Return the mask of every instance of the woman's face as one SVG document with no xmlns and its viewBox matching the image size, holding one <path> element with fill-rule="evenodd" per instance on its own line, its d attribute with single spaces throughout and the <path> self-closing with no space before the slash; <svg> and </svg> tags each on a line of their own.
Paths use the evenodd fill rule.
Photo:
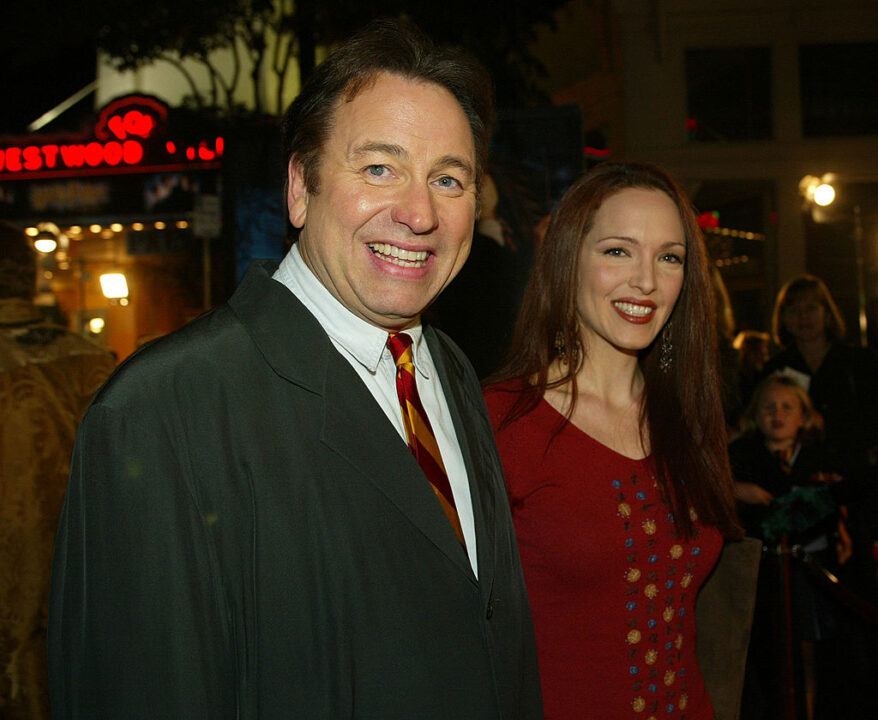
<svg viewBox="0 0 878 720">
<path fill-rule="evenodd" d="M 608 197 L 596 212 L 592 227 L 585 237 L 579 254 L 577 308 L 584 344 L 590 354 L 603 344 L 633 354 L 649 346 L 664 326 L 681 292 L 687 248 L 682 224 L 676 204 L 662 191 L 634 188 L 628 188 Z"/>
<path fill-rule="evenodd" d="M 796 342 L 808 342 L 826 337 L 828 314 L 817 290 L 808 290 L 794 301 L 786 305 L 782 312 L 781 318 L 785 327 Z"/>
<path fill-rule="evenodd" d="M 779 384 L 771 384 L 765 390 L 760 397 L 757 407 L 756 422 L 758 429 L 772 449 L 783 449 L 793 446 L 805 421 L 804 412 L 801 401 L 793 389 Z"/>
</svg>

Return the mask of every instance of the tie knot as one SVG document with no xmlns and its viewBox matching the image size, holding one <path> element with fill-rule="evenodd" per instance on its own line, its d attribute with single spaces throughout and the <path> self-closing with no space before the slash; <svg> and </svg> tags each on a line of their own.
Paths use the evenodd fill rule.
<svg viewBox="0 0 878 720">
<path fill-rule="evenodd" d="M 408 365 L 412 364 L 412 352 L 411 354 L 412 341 L 411 337 L 405 333 L 389 333 L 387 345 L 397 366 Z"/>
</svg>

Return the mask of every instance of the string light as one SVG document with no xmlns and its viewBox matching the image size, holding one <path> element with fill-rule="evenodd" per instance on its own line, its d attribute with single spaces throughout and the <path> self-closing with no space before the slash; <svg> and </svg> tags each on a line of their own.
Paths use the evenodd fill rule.
<svg viewBox="0 0 878 720">
<path fill-rule="evenodd" d="M 84 234 L 88 233 L 106 238 L 125 231 L 141 232 L 151 227 L 157 230 L 165 230 L 171 228 L 182 230 L 191 229 L 191 221 L 183 219 L 168 221 L 158 220 L 151 223 L 135 221 L 129 223 L 113 222 L 107 225 L 103 225 L 96 223 L 92 224 L 85 228 L 79 225 L 71 225 L 62 232 L 80 241 Z M 35 238 L 40 231 L 37 227 L 27 227 L 24 232 L 31 238 Z"/>
<path fill-rule="evenodd" d="M 725 237 L 736 238 L 750 240 L 763 241 L 766 239 L 764 234 L 756 233 L 748 231 L 742 231 L 726 228 L 705 228 L 704 231 L 707 234 L 718 235 Z"/>
</svg>

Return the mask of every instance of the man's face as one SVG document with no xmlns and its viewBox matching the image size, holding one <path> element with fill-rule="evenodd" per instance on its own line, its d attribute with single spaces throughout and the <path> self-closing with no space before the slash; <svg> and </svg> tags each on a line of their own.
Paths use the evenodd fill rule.
<svg viewBox="0 0 878 720">
<path fill-rule="evenodd" d="M 383 73 L 350 102 L 341 101 L 320 158 L 318 193 L 308 193 L 296 157 L 290 162 L 288 204 L 292 224 L 303 229 L 298 243 L 304 261 L 325 287 L 348 309 L 375 326 L 394 331 L 416 324 L 422 312 L 459 271 L 469 254 L 476 207 L 474 142 L 468 120 L 455 98 L 443 87 Z"/>
</svg>

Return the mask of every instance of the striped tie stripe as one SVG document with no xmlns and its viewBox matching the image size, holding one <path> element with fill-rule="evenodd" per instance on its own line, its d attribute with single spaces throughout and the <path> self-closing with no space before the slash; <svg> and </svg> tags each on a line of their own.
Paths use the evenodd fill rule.
<svg viewBox="0 0 878 720">
<path fill-rule="evenodd" d="M 405 404 L 407 411 L 403 413 L 406 430 L 407 440 L 410 446 L 414 445 L 413 440 L 418 443 L 419 447 L 415 455 L 419 455 L 421 450 L 426 451 L 429 455 L 431 460 L 438 466 L 442 473 L 446 473 L 439 449 L 428 420 L 422 414 L 423 410 L 415 404 L 410 399 L 406 399 Z"/>
<path fill-rule="evenodd" d="M 414 366 L 412 359 L 412 340 L 406 333 L 391 333 L 388 339 L 388 347 L 397 367 L 396 384 L 408 446 L 420 465 L 431 485 L 461 544 L 465 544 L 453 496 L 439 448 L 426 413 L 422 405 L 417 391 Z"/>
</svg>

